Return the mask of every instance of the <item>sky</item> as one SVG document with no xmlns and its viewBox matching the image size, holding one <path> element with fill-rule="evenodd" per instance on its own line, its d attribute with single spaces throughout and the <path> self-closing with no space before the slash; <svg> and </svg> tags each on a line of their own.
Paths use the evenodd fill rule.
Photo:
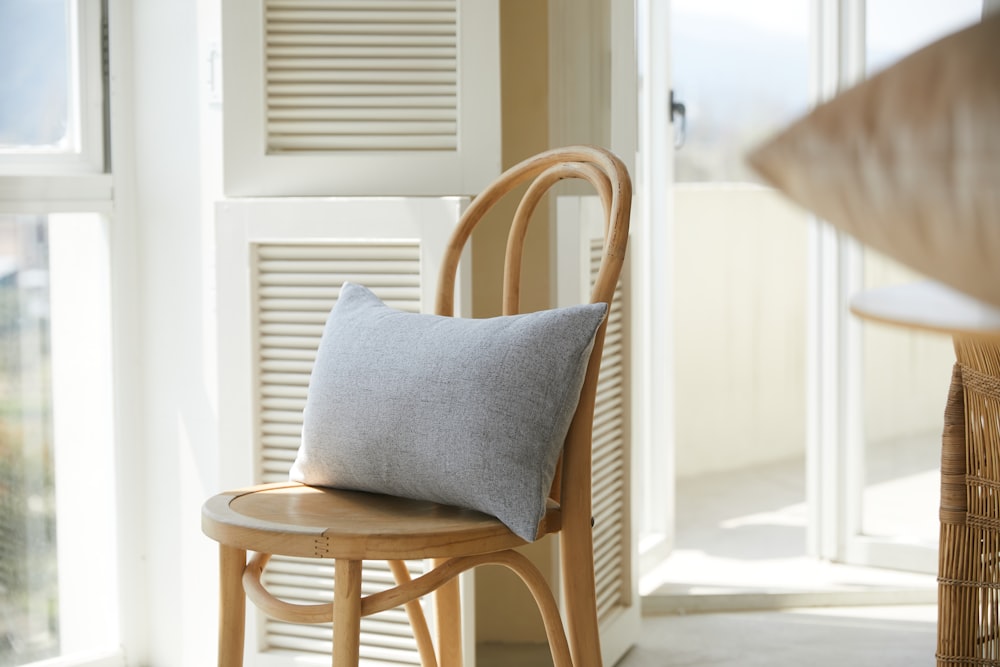
<svg viewBox="0 0 1000 667">
<path fill-rule="evenodd" d="M 865 3 L 869 32 L 869 49 L 899 52 L 908 50 L 915 41 L 926 43 L 969 23 L 969 17 L 979 17 L 982 9 L 982 0 L 869 0 Z M 672 12 L 715 18 L 733 19 L 764 30 L 784 35 L 798 35 L 809 24 L 811 9 L 817 0 L 671 0 Z"/>
<path fill-rule="evenodd" d="M 6 146 L 56 144 L 65 136 L 67 121 L 68 80 L 67 65 L 66 3 L 62 0 L 0 0 L 0 150 Z"/>
</svg>

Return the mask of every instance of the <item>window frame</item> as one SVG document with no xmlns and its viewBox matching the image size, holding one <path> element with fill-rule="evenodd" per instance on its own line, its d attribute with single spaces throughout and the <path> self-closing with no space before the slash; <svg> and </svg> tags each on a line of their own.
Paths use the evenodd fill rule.
<svg viewBox="0 0 1000 667">
<path fill-rule="evenodd" d="M 56 224 L 49 227 L 50 251 L 53 433 L 56 494 L 57 571 L 59 584 L 61 664 L 83 667 L 125 666 L 120 644 L 117 561 L 118 509 L 115 459 L 111 282 L 111 250 L 108 233 L 111 222 L 109 216 L 93 212 L 52 214 Z M 92 474 L 80 475 L 80 471 L 89 467 Z"/>
<path fill-rule="evenodd" d="M 35 215 L 48 217 L 49 230 L 51 337 L 53 351 L 52 372 L 53 431 L 60 628 L 58 657 L 28 664 L 40 667 L 125 667 L 123 652 L 119 563 L 121 551 L 121 512 L 117 501 L 120 473 L 117 461 L 115 370 L 118 351 L 112 346 L 115 329 L 112 278 L 115 272 L 114 191 L 109 165 L 107 17 L 106 0 L 67 0 L 70 97 L 75 106 L 68 150 L 0 150 L 0 215 Z M 80 474 L 81 467 L 97 460 L 100 474 Z"/>
<path fill-rule="evenodd" d="M 83 174 L 102 174 L 106 172 L 105 147 L 106 124 L 105 101 L 105 83 L 106 75 L 104 46 L 106 31 L 105 13 L 102 0 L 67 0 L 68 40 L 68 96 L 71 101 L 69 116 L 70 125 L 69 146 L 66 150 L 34 150 L 0 149 L 0 176 L 29 177 L 43 178 L 58 175 Z M 0 202 L 12 193 L 5 192 L 0 183 Z"/>
</svg>

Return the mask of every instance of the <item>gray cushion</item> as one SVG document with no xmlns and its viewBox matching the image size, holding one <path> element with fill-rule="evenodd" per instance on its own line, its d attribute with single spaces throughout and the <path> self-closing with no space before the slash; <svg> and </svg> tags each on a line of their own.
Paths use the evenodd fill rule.
<svg viewBox="0 0 1000 667">
<path fill-rule="evenodd" d="M 606 304 L 585 305 L 489 319 L 465 319 L 402 312 L 386 306 L 368 288 L 346 282 L 327 321 L 311 377 L 305 409 L 302 442 L 290 474 L 291 479 L 312 485 L 377 492 L 465 507 L 495 516 L 526 541 L 535 539 L 562 446 L 578 400 L 595 334 L 607 311 Z"/>
</svg>

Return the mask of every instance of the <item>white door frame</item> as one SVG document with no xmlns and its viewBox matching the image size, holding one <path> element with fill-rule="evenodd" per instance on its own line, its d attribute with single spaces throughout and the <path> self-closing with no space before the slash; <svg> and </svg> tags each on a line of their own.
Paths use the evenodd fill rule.
<svg viewBox="0 0 1000 667">
<path fill-rule="evenodd" d="M 861 387 L 860 326 L 848 313 L 848 300 L 861 284 L 860 254 L 850 239 L 823 221 L 811 219 L 808 241 L 809 267 L 807 298 L 807 411 L 806 484 L 809 515 L 807 526 L 808 554 L 830 560 L 845 560 L 846 537 L 860 528 L 860 482 L 863 478 L 863 444 L 859 394 Z M 812 7 L 812 81 L 810 95 L 813 102 L 818 104 L 833 97 L 864 74 L 864 0 L 817 0 Z"/>
<path fill-rule="evenodd" d="M 637 122 L 636 201 L 633 230 L 633 251 L 635 314 L 634 326 L 636 356 L 634 393 L 637 419 L 633 432 L 641 445 L 633 459 L 633 479 L 637 481 L 641 495 L 635 505 L 640 514 L 639 539 L 640 574 L 644 574 L 664 560 L 674 544 L 675 509 L 674 404 L 672 237 L 673 132 L 670 123 L 670 49 L 669 45 L 670 5 L 669 0 L 636 0 L 635 11 L 638 96 Z"/>
<path fill-rule="evenodd" d="M 855 565 L 932 572 L 936 570 L 936 551 L 931 548 L 863 534 L 862 518 L 866 473 L 866 445 L 864 431 L 864 368 L 862 323 L 849 312 L 849 299 L 864 288 L 864 255 L 861 245 L 825 222 L 812 219 L 809 237 L 809 285 L 807 295 L 807 504 L 809 511 L 806 548 L 811 556 Z M 865 0 L 817 0 L 813 6 L 813 102 L 819 103 L 860 82 L 866 75 L 866 21 Z"/>
</svg>

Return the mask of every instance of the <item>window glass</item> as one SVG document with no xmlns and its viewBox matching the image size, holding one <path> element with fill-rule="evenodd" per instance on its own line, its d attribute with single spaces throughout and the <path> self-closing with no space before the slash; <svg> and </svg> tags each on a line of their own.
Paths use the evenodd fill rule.
<svg viewBox="0 0 1000 667">
<path fill-rule="evenodd" d="M 114 439 L 111 396 L 109 220 L 99 212 L 110 210 L 110 179 L 102 176 L 104 77 L 101 43 L 103 13 L 101 0 L 0 0 L 0 180 L 15 176 L 14 187 L 0 187 L 0 667 L 36 665 L 122 665 L 118 620 Z M 95 174 L 85 179 L 52 178 L 67 173 Z M 86 210 L 77 210 L 66 201 L 91 201 Z"/>
<path fill-rule="evenodd" d="M 113 437 L 111 403 L 110 320 L 106 217 L 91 213 L 54 213 L 46 215 L 0 214 L 0 667 L 20 667 L 58 656 L 60 665 L 81 664 L 82 656 L 113 656 L 118 652 Z"/>
<path fill-rule="evenodd" d="M 809 3 L 801 0 L 677 0 L 671 4 L 675 95 L 686 103 L 688 115 L 686 144 L 676 152 L 672 237 L 674 370 L 676 533 L 673 551 L 664 570 L 672 585 L 701 587 L 705 584 L 740 587 L 757 577 L 746 565 L 767 560 L 786 562 L 806 556 L 806 529 L 804 460 L 806 436 L 807 221 L 803 211 L 792 206 L 774 189 L 745 186 L 752 178 L 743 161 L 747 149 L 806 109 L 809 93 Z"/>
<path fill-rule="evenodd" d="M 753 146 L 807 110 L 809 99 L 809 3 L 801 0 L 673 0 L 671 20 L 672 75 L 675 98 L 685 104 L 687 117 L 683 146 L 675 154 L 675 180 L 681 182 L 758 181 L 745 162 L 745 154 Z M 675 124 L 675 133 L 682 130 Z"/>
<path fill-rule="evenodd" d="M 953 32 L 977 22 L 981 18 L 983 0 L 950 0 L 944 3 L 937 0 L 867 0 L 865 5 L 866 17 L 866 56 L 867 70 L 870 75 L 889 66 L 911 52 Z"/>
<path fill-rule="evenodd" d="M 905 328 L 863 323 L 865 480 L 862 502 L 862 532 L 867 535 L 889 537 L 897 541 L 933 546 L 937 543 L 941 425 L 954 356 L 950 337 Z M 980 20 L 982 0 L 920 0 L 866 0 L 866 64 L 870 75 L 944 36 Z M 916 281 L 921 276 L 867 247 L 864 251 L 864 280 L 866 288 Z"/>
<path fill-rule="evenodd" d="M 46 216 L 0 216 L 0 628 L 0 667 L 21 665 L 59 654 L 59 611 L 56 540 L 56 515 L 53 455 L 48 274 L 48 228 Z"/>
<path fill-rule="evenodd" d="M 35 151 L 54 150 L 65 151 L 73 149 L 72 124 L 73 110 L 70 103 L 70 51 L 69 10 L 67 0 L 3 0 L 0 4 L 0 121 L 0 150 Z"/>
</svg>

